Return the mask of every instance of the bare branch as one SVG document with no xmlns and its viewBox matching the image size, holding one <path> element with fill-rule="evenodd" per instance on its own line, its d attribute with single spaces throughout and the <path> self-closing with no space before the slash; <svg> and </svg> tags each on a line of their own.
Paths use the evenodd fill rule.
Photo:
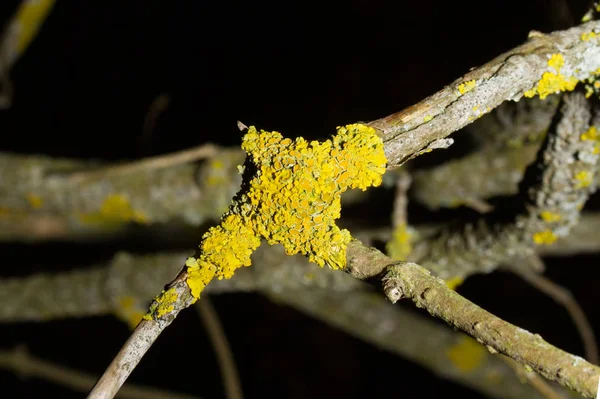
<svg viewBox="0 0 600 399">
<path fill-rule="evenodd" d="M 351 295 L 344 293 L 314 287 L 280 292 L 264 291 L 267 296 L 274 299 L 276 303 L 284 303 L 312 316 L 380 348 L 401 356 L 431 371 L 438 376 L 461 384 L 482 393 L 487 397 L 500 398 L 525 399 L 544 398 L 529 385 L 523 384 L 498 356 L 493 356 L 489 351 L 469 337 L 412 311 L 393 305 L 378 293 L 367 288 L 354 290 Z M 575 397 L 568 391 L 563 389 L 564 397 Z"/>
<path fill-rule="evenodd" d="M 535 288 L 539 290 L 547 295 L 565 308 L 571 317 L 581 337 L 586 355 L 586 358 L 592 363 L 598 365 L 599 361 L 598 347 L 594 331 L 582 309 L 570 291 L 533 270 L 525 268 L 509 267 L 510 270 L 522 278 Z"/>
<path fill-rule="evenodd" d="M 212 343 L 216 353 L 220 369 L 227 399 L 242 399 L 243 397 L 241 384 L 238 373 L 234 357 L 217 313 L 209 297 L 205 297 L 196 304 L 196 308 Z"/>
<path fill-rule="evenodd" d="M 139 172 L 156 170 L 184 164 L 212 157 L 219 153 L 218 147 L 211 144 L 205 144 L 197 147 L 169 154 L 143 159 L 142 160 L 118 165 L 112 165 L 90 171 L 83 171 L 70 173 L 65 176 L 50 176 L 50 178 L 64 177 L 72 184 L 79 183 L 86 180 L 102 179 L 113 176 L 120 176 Z"/>
</svg>

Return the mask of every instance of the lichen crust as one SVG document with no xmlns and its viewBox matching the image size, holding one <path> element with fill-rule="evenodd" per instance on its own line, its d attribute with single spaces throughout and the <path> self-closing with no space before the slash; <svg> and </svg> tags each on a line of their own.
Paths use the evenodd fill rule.
<svg viewBox="0 0 600 399">
<path fill-rule="evenodd" d="M 230 278 L 238 267 L 251 265 L 250 257 L 264 238 L 269 244 L 281 244 L 289 255 L 301 253 L 320 266 L 328 265 L 335 269 L 344 269 L 346 260 L 346 247 L 351 239 L 349 231 L 339 228 L 334 221 L 340 217 L 341 206 L 340 202 L 341 194 L 348 189 L 357 188 L 362 190 L 381 184 L 387 161 L 384 153 L 382 141 L 373 128 L 360 124 L 337 127 L 337 134 L 327 141 L 308 141 L 301 137 L 294 139 L 285 138 L 277 131 L 270 132 L 250 127 L 242 139 L 242 148 L 248 155 L 245 167 L 240 169 L 254 174 L 246 182 L 221 220 L 221 224 L 210 229 L 204 234 L 197 256 L 189 258 L 186 263 L 188 275 L 187 282 L 194 298 L 198 298 L 206 285 L 214 278 Z"/>
</svg>

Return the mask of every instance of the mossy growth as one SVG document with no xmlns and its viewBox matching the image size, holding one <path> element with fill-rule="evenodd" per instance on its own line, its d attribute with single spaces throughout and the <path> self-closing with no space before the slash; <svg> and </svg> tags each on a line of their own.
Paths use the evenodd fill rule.
<svg viewBox="0 0 600 399">
<path fill-rule="evenodd" d="M 269 132 L 250 127 L 242 139 L 242 148 L 249 155 L 243 169 L 244 179 L 242 189 L 234 199 L 229 209 L 222 217 L 220 225 L 211 228 L 204 234 L 197 256 L 189 258 L 186 263 L 188 276 L 187 282 L 193 296 L 196 300 L 207 284 L 214 278 L 230 278 L 239 267 L 251 265 L 250 256 L 264 238 L 269 244 L 282 244 L 288 255 L 300 253 L 308 257 L 310 261 L 322 266 L 326 264 L 335 269 L 344 269 L 346 261 L 346 248 L 351 239 L 350 232 L 338 227 L 334 221 L 340 217 L 340 197 L 343 192 L 351 188 L 365 189 L 381 184 L 387 161 L 384 153 L 382 141 L 373 128 L 358 123 L 337 128 L 337 134 L 324 142 L 284 138 L 279 132 Z"/>
</svg>

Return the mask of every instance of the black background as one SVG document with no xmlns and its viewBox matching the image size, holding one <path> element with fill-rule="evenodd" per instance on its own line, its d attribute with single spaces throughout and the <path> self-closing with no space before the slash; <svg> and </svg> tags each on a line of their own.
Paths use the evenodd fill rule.
<svg viewBox="0 0 600 399">
<path fill-rule="evenodd" d="M 568 26 L 553 14 L 554 0 L 466 2 L 347 1 L 343 3 L 307 2 L 106 1 L 60 1 L 23 57 L 11 71 L 15 93 L 12 109 L 0 112 L 0 151 L 107 160 L 131 159 L 178 150 L 209 141 L 237 147 L 241 139 L 236 121 L 289 135 L 321 138 L 331 134 L 336 125 L 379 118 L 415 103 L 476 66 L 525 41 L 530 29 L 546 32 Z M 252 294 L 235 294 L 213 298 L 236 357 L 246 397 L 435 397 L 446 395 L 477 398 L 481 395 L 441 379 L 401 358 L 375 348 L 293 310 Z M 100 375 L 129 334 L 128 327 L 111 316 L 0 326 L 0 344 L 4 350 L 24 343 L 34 355 L 85 371 Z M 162 335 L 129 380 L 213 399 L 224 395 L 212 348 L 194 311 L 185 311 Z M 565 311 L 512 275 L 500 272 L 470 278 L 459 291 L 483 307 L 573 353 L 582 355 L 581 343 Z M 4 277 L 72 269 L 109 259 L 119 248 L 139 252 L 157 250 L 138 242 L 118 242 L 92 246 L 58 243 L 35 245 L 0 243 L 0 275 Z M 600 317 L 596 299 L 598 271 L 596 256 L 579 256 L 567 259 L 548 259 L 548 276 L 572 290 L 598 332 Z M 23 380 L 8 371 L 0 371 L 1 397 L 83 397 L 65 388 L 39 380 Z M 149 138 L 142 135 L 144 118 L 153 99 L 166 92 L 172 100 Z M 391 193 L 381 188 L 381 203 L 360 213 L 374 223 L 386 223 L 391 209 Z M 412 222 L 443 218 L 412 204 L 410 216 Z M 18 1 L 0 1 L 0 17 L 5 23 L 16 9 Z M 584 13 L 585 0 L 572 3 L 576 20 Z"/>
</svg>

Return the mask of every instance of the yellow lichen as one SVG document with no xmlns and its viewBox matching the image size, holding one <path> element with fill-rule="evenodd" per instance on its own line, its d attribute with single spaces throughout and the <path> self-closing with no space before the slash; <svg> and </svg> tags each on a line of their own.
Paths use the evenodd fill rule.
<svg viewBox="0 0 600 399">
<path fill-rule="evenodd" d="M 539 245 L 550 244 L 554 243 L 557 239 L 556 235 L 550 230 L 545 230 L 543 231 L 534 233 L 533 235 L 533 239 L 534 243 Z"/>
<path fill-rule="evenodd" d="M 394 259 L 401 260 L 406 260 L 412 250 L 411 235 L 406 224 L 401 222 L 396 228 L 393 233 L 391 240 L 387 242 L 386 247 L 387 254 Z"/>
<path fill-rule="evenodd" d="M 137 325 L 142 319 L 144 315 L 144 313 L 141 309 L 138 302 L 134 297 L 129 296 L 125 296 L 119 299 L 119 308 L 115 310 L 116 316 L 127 323 L 130 329 L 134 329 Z"/>
<path fill-rule="evenodd" d="M 144 315 L 143 319 L 147 320 L 158 319 L 171 312 L 175 309 L 174 303 L 178 300 L 178 294 L 174 287 L 172 287 L 165 291 L 163 290 L 154 300 L 150 307 L 149 312 Z"/>
<path fill-rule="evenodd" d="M 578 184 L 577 183 L 577 188 L 583 188 L 587 187 L 591 184 L 593 180 L 593 176 L 590 172 L 586 170 L 578 171 L 575 175 L 575 180 L 577 180 Z"/>
<path fill-rule="evenodd" d="M 118 224 L 128 222 L 147 223 L 147 217 L 141 212 L 134 210 L 126 197 L 119 194 L 112 194 L 107 197 L 102 204 L 100 210 L 97 212 L 85 214 L 81 214 L 81 220 L 86 223 L 93 224 Z"/>
<path fill-rule="evenodd" d="M 212 228 L 203 236 L 198 258 L 189 258 L 186 263 L 188 275 L 187 282 L 193 296 L 198 299 L 201 292 L 212 278 L 230 278 L 238 267 L 250 265 L 250 257 L 263 238 L 270 244 L 282 244 L 287 254 L 301 253 L 309 257 L 310 261 L 322 266 L 326 264 L 335 269 L 345 268 L 346 247 L 351 239 L 350 233 L 337 227 L 334 221 L 340 217 L 340 195 L 349 188 L 359 188 L 363 190 L 370 186 L 377 186 L 381 184 L 386 162 L 382 141 L 373 128 L 358 123 L 337 128 L 337 134 L 330 140 L 309 142 L 302 138 L 291 140 L 276 132 L 258 131 L 251 126 L 243 138 L 242 146 L 252 164 L 246 167 L 255 171 L 253 176 L 222 218 L 220 225 Z"/>
<path fill-rule="evenodd" d="M 598 133 L 596 126 L 592 125 L 588 130 L 580 135 L 580 139 L 584 141 L 587 140 L 600 140 L 600 136 Z"/>
<path fill-rule="evenodd" d="M 447 358 L 451 361 L 454 366 L 464 373 L 468 373 L 473 371 L 481 365 L 485 359 L 486 355 L 486 351 L 482 345 L 469 336 L 463 335 L 458 342 L 449 348 L 446 352 Z"/>
<path fill-rule="evenodd" d="M 540 213 L 540 217 L 546 222 L 550 223 L 559 221 L 563 218 L 560 214 L 548 211 L 543 211 Z"/>
<path fill-rule="evenodd" d="M 593 31 L 589 31 L 591 32 L 585 32 L 581 34 L 581 40 L 586 41 L 588 41 L 600 37 L 600 35 L 597 34 Z"/>
<path fill-rule="evenodd" d="M 43 202 L 42 198 L 37 195 L 33 193 L 28 193 L 27 196 L 27 200 L 31 207 L 35 209 L 39 209 L 43 206 Z"/>
<path fill-rule="evenodd" d="M 452 290 L 456 290 L 464 281 L 465 280 L 461 277 L 457 276 L 456 277 L 452 277 L 447 279 L 444 281 L 447 286 Z"/>
<path fill-rule="evenodd" d="M 462 83 L 458 85 L 458 90 L 461 96 L 468 92 L 472 90 L 476 86 L 476 82 L 475 80 L 471 80 Z"/>
<path fill-rule="evenodd" d="M 578 82 L 578 80 L 574 77 L 567 77 L 560 73 L 561 69 L 564 65 L 564 59 L 561 53 L 557 53 L 552 55 L 548 62 L 548 66 L 554 70 L 546 72 L 542 75 L 542 78 L 538 81 L 537 86 L 523 93 L 525 97 L 534 97 L 535 95 L 539 95 L 540 99 L 544 99 L 549 95 L 563 91 L 573 91 Z"/>
<path fill-rule="evenodd" d="M 423 121 L 426 123 L 432 120 L 433 118 L 433 116 L 432 115 L 428 115 L 424 117 Z"/>
</svg>

